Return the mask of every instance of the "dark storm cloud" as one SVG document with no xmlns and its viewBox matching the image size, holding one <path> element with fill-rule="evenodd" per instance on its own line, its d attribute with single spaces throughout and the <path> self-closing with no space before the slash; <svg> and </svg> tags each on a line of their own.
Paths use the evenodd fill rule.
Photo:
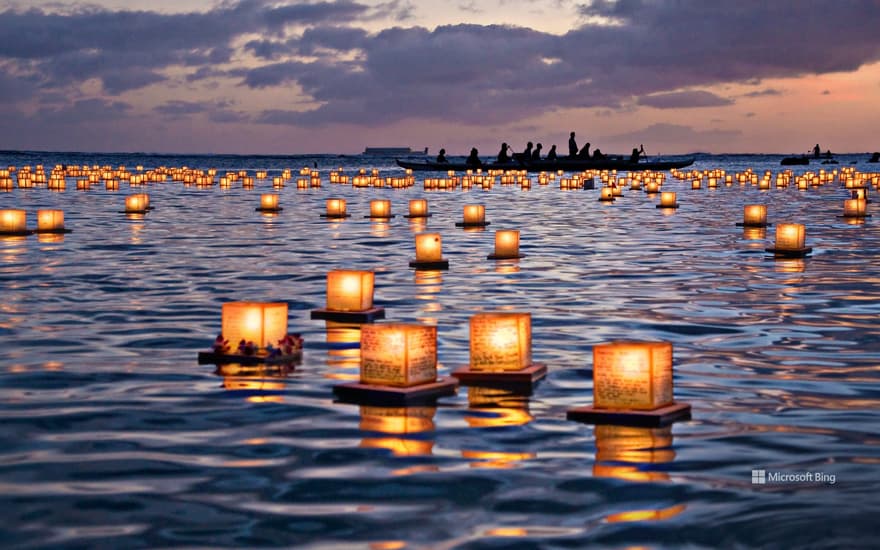
<svg viewBox="0 0 880 550">
<path fill-rule="evenodd" d="M 202 114 L 206 115 L 210 121 L 220 123 L 226 123 L 243 122 L 248 120 L 247 115 L 230 109 L 234 103 L 227 101 L 194 101 L 172 100 L 153 108 L 153 111 L 170 119 L 179 119 Z"/>
<path fill-rule="evenodd" d="M 732 100 L 722 97 L 707 91 L 696 90 L 692 91 L 686 91 L 654 94 L 640 97 L 637 100 L 637 104 L 660 109 L 698 108 L 707 107 L 725 106 L 733 104 Z"/>
</svg>

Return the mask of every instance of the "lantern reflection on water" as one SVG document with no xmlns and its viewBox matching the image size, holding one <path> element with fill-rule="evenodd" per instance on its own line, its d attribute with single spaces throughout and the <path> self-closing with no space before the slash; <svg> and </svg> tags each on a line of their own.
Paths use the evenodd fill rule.
<svg viewBox="0 0 880 550">
<path fill-rule="evenodd" d="M 390 450 L 394 456 L 424 456 L 432 454 L 434 440 L 418 435 L 433 432 L 435 428 L 434 419 L 436 408 L 427 406 L 405 407 L 360 406 L 360 430 L 380 434 L 376 436 L 365 436 L 361 441 L 361 447 Z"/>
</svg>

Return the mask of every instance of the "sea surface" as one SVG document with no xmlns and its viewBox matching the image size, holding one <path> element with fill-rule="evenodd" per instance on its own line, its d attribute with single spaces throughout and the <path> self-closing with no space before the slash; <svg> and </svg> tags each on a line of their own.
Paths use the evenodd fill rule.
<svg viewBox="0 0 880 550">
<path fill-rule="evenodd" d="M 64 193 L 41 188 L 0 192 L 0 208 L 25 208 L 33 227 L 37 208 L 63 208 L 69 235 L 0 238 L 0 545 L 4 548 L 501 548 L 877 548 L 880 522 L 880 212 L 858 223 L 838 218 L 849 192 L 836 182 L 802 192 L 792 187 L 761 192 L 750 184 L 691 191 L 689 183 L 669 179 L 663 189 L 678 191 L 679 210 L 659 211 L 656 197 L 628 189 L 614 204 L 597 202 L 598 190 L 561 191 L 557 182 L 528 190 L 498 185 L 490 190 L 424 191 L 421 173 L 412 189 L 359 189 L 327 182 L 329 168 L 379 168 L 381 175 L 403 175 L 390 158 L 327 155 L 290 157 L 113 155 L 0 153 L 0 166 L 74 164 L 270 171 L 317 166 L 324 178 L 321 189 L 280 189 L 282 212 L 272 217 L 255 212 L 260 193 L 271 191 L 271 181 L 258 181 L 254 190 L 187 187 L 174 182 L 147 186 L 155 210 L 134 219 L 119 212 L 130 189 L 77 191 L 71 179 Z M 386 307 L 388 320 L 437 324 L 441 376 L 469 361 L 468 319 L 477 312 L 507 310 L 532 313 L 534 359 L 549 365 L 549 376 L 527 396 L 462 387 L 435 405 L 410 408 L 364 407 L 334 402 L 332 386 L 358 377 L 358 331 L 310 320 L 309 310 L 324 306 L 326 271 L 341 268 L 376 270 L 375 304 Z M 598 427 L 566 420 L 566 409 L 592 403 L 592 345 L 617 339 L 668 340 L 674 344 L 676 399 L 693 405 L 693 419 L 663 429 Z M 306 339 L 302 361 L 293 368 L 224 369 L 196 362 L 219 332 L 221 303 L 234 300 L 287 301 L 290 327 Z M 763 251 L 774 235 L 735 226 L 749 203 L 767 204 L 770 222 L 804 222 L 811 256 L 777 261 Z M 440 231 L 449 271 L 415 273 L 407 264 L 414 256 L 414 233 Z M 693 168 L 779 172 L 780 156 L 699 154 Z M 520 228 L 523 260 L 489 262 L 495 228 Z M 483 232 L 454 227 L 466 203 L 484 204 L 490 226 Z M 795 173 L 854 166 L 861 171 L 879 171 L 864 155 L 838 155 L 839 166 L 791 167 Z M 352 218 L 333 223 L 319 217 L 327 197 L 346 197 Z M 390 198 L 396 217 L 383 224 L 364 218 L 373 198 Z M 433 215 L 424 225 L 404 219 L 409 199 L 426 197 Z M 764 470 L 766 484 L 753 483 L 753 470 Z"/>
</svg>

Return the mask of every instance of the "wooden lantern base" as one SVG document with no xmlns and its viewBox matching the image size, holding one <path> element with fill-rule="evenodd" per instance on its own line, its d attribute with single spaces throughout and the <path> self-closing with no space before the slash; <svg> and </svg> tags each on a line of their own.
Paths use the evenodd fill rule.
<svg viewBox="0 0 880 550">
<path fill-rule="evenodd" d="M 370 309 L 362 311 L 337 311 L 324 308 L 311 310 L 310 319 L 326 320 L 339 322 L 366 323 L 385 318 L 385 309 L 382 307 L 375 307 Z"/>
<path fill-rule="evenodd" d="M 784 258 L 797 258 L 804 257 L 812 252 L 812 247 L 805 247 L 797 249 L 779 249 L 774 247 L 772 248 L 765 248 L 765 251 L 774 254 L 775 257 Z"/>
<path fill-rule="evenodd" d="M 416 219 L 432 217 L 433 214 L 429 213 L 427 214 L 418 215 L 414 215 L 408 214 L 403 216 L 404 218 L 411 219 Z"/>
<path fill-rule="evenodd" d="M 151 209 L 145 209 L 143 210 L 126 210 L 120 211 L 120 213 L 127 214 L 144 215 Z"/>
<path fill-rule="evenodd" d="M 31 230 L 24 230 L 22 231 L 0 231 L 0 236 L 26 236 L 30 235 L 35 232 Z"/>
<path fill-rule="evenodd" d="M 376 216 L 368 215 L 363 218 L 368 219 L 380 221 L 384 221 L 389 220 L 397 216 L 396 215 L 378 216 Z"/>
<path fill-rule="evenodd" d="M 449 269 L 449 264 L 448 260 L 432 261 L 414 261 L 409 261 L 409 267 L 413 268 L 417 270 L 445 270 Z"/>
<path fill-rule="evenodd" d="M 680 207 L 680 203 L 677 203 L 673 205 L 656 205 L 656 208 L 661 209 L 676 209 Z"/>
<path fill-rule="evenodd" d="M 846 219 L 860 219 L 869 218 L 873 216 L 870 214 L 865 214 L 863 215 L 843 215 L 837 216 L 837 218 Z"/>
<path fill-rule="evenodd" d="M 503 255 L 491 254 L 487 256 L 487 260 L 509 260 L 520 259 L 526 256 L 522 254 L 514 255 L 515 256 Z"/>
<path fill-rule="evenodd" d="M 257 365 L 262 364 L 271 365 L 288 364 L 300 361 L 302 358 L 302 350 L 297 350 L 289 355 L 282 355 L 270 356 L 266 353 L 261 353 L 252 355 L 216 353 L 212 351 L 202 352 L 198 353 L 198 364 L 211 364 L 220 365 L 234 363 L 245 365 Z"/>
<path fill-rule="evenodd" d="M 464 366 L 452 372 L 452 376 L 456 378 L 464 385 L 503 387 L 508 386 L 530 386 L 544 378 L 547 374 L 548 370 L 546 365 L 541 363 L 535 363 L 522 369 L 513 371 L 484 371 L 474 370 L 469 366 Z"/>
<path fill-rule="evenodd" d="M 283 211 L 283 207 L 272 208 L 268 208 L 258 207 L 254 210 L 263 213 L 278 213 L 282 211 Z"/>
<path fill-rule="evenodd" d="M 673 403 L 673 404 L 651 410 L 638 410 L 626 409 L 620 410 L 604 409 L 587 406 L 569 409 L 566 414 L 566 419 L 592 424 L 607 424 L 646 427 L 658 427 L 665 426 L 680 420 L 689 420 L 691 416 L 691 406 L 686 403 Z"/>
<path fill-rule="evenodd" d="M 74 232 L 70 229 L 62 228 L 56 229 L 38 229 L 33 231 L 33 233 L 38 234 L 68 234 Z"/>
<path fill-rule="evenodd" d="M 480 228 L 488 226 L 492 222 L 456 222 L 455 225 L 456 227 L 469 228 Z"/>
<path fill-rule="evenodd" d="M 333 392 L 339 401 L 357 404 L 396 405 L 406 405 L 433 401 L 440 397 L 453 395 L 457 392 L 458 382 L 454 377 L 444 377 L 432 382 L 409 387 L 398 387 L 381 385 L 365 384 L 358 382 L 346 383 L 333 386 Z"/>
<path fill-rule="evenodd" d="M 332 220 L 336 220 L 349 218 L 352 216 L 349 214 L 339 215 L 335 215 L 321 214 L 320 217 L 325 219 Z"/>
<path fill-rule="evenodd" d="M 773 225 L 772 223 L 752 223 L 738 222 L 735 224 L 737 227 L 752 228 L 764 228 L 769 227 Z"/>
<path fill-rule="evenodd" d="M 615 198 L 614 197 L 608 198 L 601 198 L 597 199 L 600 202 L 614 202 L 615 200 Z"/>
</svg>

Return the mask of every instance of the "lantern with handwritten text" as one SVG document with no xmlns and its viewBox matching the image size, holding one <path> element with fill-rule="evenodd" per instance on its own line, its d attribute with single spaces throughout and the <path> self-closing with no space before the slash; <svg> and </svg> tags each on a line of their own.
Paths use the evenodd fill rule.
<svg viewBox="0 0 880 550">
<path fill-rule="evenodd" d="M 361 384 L 408 387 L 435 382 L 437 378 L 437 326 L 400 323 L 365 324 L 361 330 L 361 363 L 360 378 Z"/>
</svg>

